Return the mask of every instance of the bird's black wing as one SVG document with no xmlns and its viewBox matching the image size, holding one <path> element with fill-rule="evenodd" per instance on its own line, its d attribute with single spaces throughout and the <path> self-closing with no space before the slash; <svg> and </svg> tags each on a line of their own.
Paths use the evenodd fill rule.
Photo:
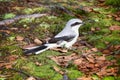
<svg viewBox="0 0 120 80">
<path fill-rule="evenodd" d="M 68 42 L 72 40 L 72 39 L 76 37 L 73 35 L 69 35 L 71 36 L 64 36 L 60 37 L 52 38 L 47 42 L 52 43 L 57 43 L 59 41 L 68 41 Z"/>
</svg>

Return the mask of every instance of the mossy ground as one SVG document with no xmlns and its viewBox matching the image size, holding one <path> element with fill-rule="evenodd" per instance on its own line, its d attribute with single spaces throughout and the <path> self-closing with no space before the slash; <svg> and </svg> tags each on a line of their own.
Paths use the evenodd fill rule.
<svg viewBox="0 0 120 80">
<path fill-rule="evenodd" d="M 19 57 L 14 63 L 13 68 L 20 70 L 22 70 L 28 74 L 29 74 L 32 76 L 33 76 L 49 80 L 61 80 L 63 76 L 55 71 L 53 68 L 53 66 L 57 66 L 61 69 L 63 69 L 67 71 L 68 73 L 68 77 L 72 80 L 84 75 L 84 74 L 76 69 L 74 65 L 73 65 L 69 68 L 62 68 L 58 66 L 55 62 L 48 58 L 48 56 L 62 55 L 60 54 L 62 53 L 55 51 L 49 50 L 42 53 L 38 55 L 26 56 L 24 56 L 22 50 L 19 45 L 25 45 L 26 43 L 25 41 L 21 42 L 16 41 L 16 36 L 19 35 L 23 36 L 25 38 L 29 38 L 30 42 L 33 43 L 34 38 L 38 38 L 41 40 L 43 40 L 48 37 L 51 37 L 61 31 L 68 20 L 72 18 L 76 18 L 77 17 L 64 13 L 62 13 L 56 10 L 55 13 L 57 15 L 49 15 L 39 18 L 33 19 L 35 18 L 30 19 L 28 18 L 19 20 L 19 21 L 10 25 L 10 29 L 14 27 L 19 29 L 19 31 L 13 31 L 9 34 L 7 35 L 1 34 L 0 36 L 1 40 L 0 49 L 0 57 L 11 55 L 18 55 Z M 79 9 L 76 9 L 74 8 L 77 6 L 79 8 L 82 6 L 91 6 L 95 4 L 94 0 L 90 1 L 92 2 L 85 1 L 83 0 L 82 2 L 78 1 L 70 0 L 69 2 L 63 1 L 63 3 L 60 3 L 56 1 L 58 0 L 54 0 L 49 2 L 46 1 L 42 1 L 40 2 L 45 4 L 38 7 L 36 7 L 22 6 L 25 8 L 17 7 L 15 8 L 15 12 L 11 12 L 4 15 L 2 15 L 2 19 L 6 19 L 14 17 L 15 15 L 22 14 L 44 13 L 52 13 L 50 8 L 48 8 L 48 5 L 57 5 L 55 4 L 62 6 L 67 7 L 68 10 L 72 11 L 77 14 L 85 16 L 85 18 L 88 18 L 95 21 L 94 23 L 87 23 L 80 28 L 80 34 L 86 37 L 86 40 L 90 43 L 95 47 L 102 49 L 106 48 L 107 46 L 106 42 L 110 43 L 111 44 L 120 44 L 120 31 L 112 31 L 112 33 L 109 29 L 110 26 L 115 25 L 120 25 L 120 23 L 112 18 L 107 16 L 109 14 L 115 13 L 117 10 L 111 7 L 106 9 L 103 7 L 97 7 L 92 9 L 95 11 L 100 13 L 89 12 L 85 12 Z M 0 80 L 8 79 L 11 80 L 22 80 L 26 77 L 20 73 L 5 69 L 5 70 L 0 71 L 0 74 L 6 74 L 10 75 L 10 77 L 0 78 Z M 119 80 L 119 77 L 118 79 L 110 76 L 106 77 L 104 77 L 103 80 Z M 99 28 L 100 30 L 91 32 L 91 27 L 92 28 Z M 38 62 L 42 64 L 43 65 L 39 66 L 34 63 Z M 5 73 L 8 71 L 13 74 L 11 74 Z M 100 79 L 96 79 L 96 75 L 94 80 L 98 80 Z M 75 6 L 74 5 L 74 4 L 78 4 Z M 47 7 L 46 5 L 47 3 Z"/>
</svg>

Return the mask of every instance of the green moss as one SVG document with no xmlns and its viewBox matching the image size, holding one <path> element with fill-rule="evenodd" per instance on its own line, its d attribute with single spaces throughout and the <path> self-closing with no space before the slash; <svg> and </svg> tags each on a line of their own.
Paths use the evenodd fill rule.
<svg viewBox="0 0 120 80">
<path fill-rule="evenodd" d="M 119 80 L 120 80 L 120 76 L 119 76 L 114 79 Z"/>
<path fill-rule="evenodd" d="M 109 60 L 114 60 L 116 58 L 114 56 L 110 55 L 111 56 L 107 56 L 106 59 Z"/>
<path fill-rule="evenodd" d="M 47 11 L 48 10 L 44 7 L 38 7 L 34 8 L 24 8 L 26 9 L 22 10 L 22 13 L 27 14 L 39 13 Z"/>
<path fill-rule="evenodd" d="M 12 18 L 16 16 L 14 13 L 6 13 L 3 17 L 3 19 L 7 19 Z"/>
<path fill-rule="evenodd" d="M 101 42 L 97 41 L 99 42 L 96 42 L 95 47 L 97 48 L 104 49 L 106 47 L 105 43 Z"/>
<path fill-rule="evenodd" d="M 82 76 L 83 74 L 83 73 L 74 68 L 69 68 L 68 71 L 68 76 L 71 80 L 74 79 L 75 79 Z"/>
<path fill-rule="evenodd" d="M 16 60 L 14 66 L 13 64 L 14 68 L 19 69 L 20 67 L 20 69 L 26 65 L 29 61 L 25 58 L 23 57 L 18 57 L 20 58 Z"/>
<path fill-rule="evenodd" d="M 120 6 L 120 1 L 118 0 L 106 0 L 105 3 L 109 5 L 118 6 Z"/>
<path fill-rule="evenodd" d="M 92 75 L 92 79 L 95 80 L 100 80 L 100 78 L 96 75 Z"/>
<path fill-rule="evenodd" d="M 15 73 L 13 77 L 9 77 L 9 80 L 23 80 L 22 74 L 21 76 L 19 73 Z"/>
<path fill-rule="evenodd" d="M 24 23 L 28 24 L 26 23 L 32 23 L 33 22 L 35 18 L 24 18 L 26 19 L 21 19 L 19 22 L 19 24 L 26 24 Z"/>
<path fill-rule="evenodd" d="M 6 80 L 6 78 L 0 78 L 0 80 Z"/>
<path fill-rule="evenodd" d="M 26 58 L 22 58 L 22 56 L 20 59 L 16 60 L 16 64 L 13 66 L 16 68 L 21 68 L 25 69 L 27 73 L 37 77 L 44 78 L 48 79 L 49 77 L 49 80 L 55 80 L 62 79 L 62 75 L 58 73 L 55 72 L 57 71 L 55 71 L 51 68 L 55 65 L 56 67 L 56 63 L 47 57 L 50 56 L 55 55 L 53 56 L 60 54 L 59 52 L 51 51 L 47 50 L 49 51 L 46 51 L 41 54 L 36 56 L 37 55 L 30 56 Z M 42 64 L 42 66 L 38 66 L 34 63 L 37 62 L 38 62 Z"/>
<path fill-rule="evenodd" d="M 7 53 L 13 54 L 12 55 L 14 54 L 15 55 L 21 55 L 22 53 L 22 51 L 19 46 L 13 45 L 6 45 L 8 46 L 4 46 L 0 49 L 6 50 L 6 54 Z M 5 53 L 1 53 L 4 54 L 5 54 Z"/>
<path fill-rule="evenodd" d="M 52 68 L 53 65 L 48 64 L 50 63 L 47 64 L 43 63 L 46 65 L 38 66 L 34 64 L 36 63 L 30 62 L 26 64 L 27 70 L 28 68 L 27 72 L 34 76 L 41 77 L 39 78 L 44 78 L 48 79 L 49 77 L 49 80 L 53 80 L 60 79 L 62 78 L 61 74 L 57 73 L 56 74 L 56 70 L 55 72 Z"/>
<path fill-rule="evenodd" d="M 112 76 L 106 76 L 108 77 L 105 77 L 101 80 L 117 80 Z"/>
</svg>

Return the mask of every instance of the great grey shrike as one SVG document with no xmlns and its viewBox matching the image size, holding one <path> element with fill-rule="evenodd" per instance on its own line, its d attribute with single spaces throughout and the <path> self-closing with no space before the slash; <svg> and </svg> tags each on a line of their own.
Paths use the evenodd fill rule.
<svg viewBox="0 0 120 80">
<path fill-rule="evenodd" d="M 65 28 L 59 33 L 55 36 L 49 40 L 44 44 L 39 46 L 29 48 L 29 49 L 23 52 L 27 55 L 28 55 L 32 53 L 37 54 L 38 54 L 51 48 L 62 47 L 68 48 L 68 49 L 72 47 L 72 45 L 76 42 L 78 37 L 79 37 L 79 27 L 85 23 L 81 21 L 83 20 L 77 19 L 70 19 L 65 26 Z"/>
</svg>

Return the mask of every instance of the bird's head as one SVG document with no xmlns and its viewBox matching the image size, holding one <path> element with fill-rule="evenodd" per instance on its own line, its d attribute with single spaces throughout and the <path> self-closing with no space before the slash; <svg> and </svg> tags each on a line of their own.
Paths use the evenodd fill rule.
<svg viewBox="0 0 120 80">
<path fill-rule="evenodd" d="M 78 31 L 79 27 L 85 23 L 81 20 L 76 18 L 77 19 L 71 19 L 67 22 L 66 26 L 70 28 L 75 31 Z"/>
</svg>

